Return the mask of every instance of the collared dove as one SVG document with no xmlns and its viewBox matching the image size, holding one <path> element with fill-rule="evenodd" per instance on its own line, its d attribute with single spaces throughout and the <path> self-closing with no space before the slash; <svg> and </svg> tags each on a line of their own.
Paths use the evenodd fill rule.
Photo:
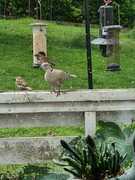
<svg viewBox="0 0 135 180">
<path fill-rule="evenodd" d="M 16 83 L 15 81 L 16 87 L 20 90 L 26 90 L 31 91 L 32 89 L 32 88 L 28 86 L 27 82 L 20 76 L 19 76 L 17 77 L 16 78 Z"/>
<path fill-rule="evenodd" d="M 61 85 L 65 82 L 63 81 L 68 80 L 72 78 L 76 78 L 77 77 L 76 75 L 65 72 L 63 70 L 57 69 L 53 69 L 49 63 L 43 63 L 42 62 L 41 67 L 45 72 L 46 70 L 45 76 L 44 74 L 44 79 L 48 82 L 51 88 L 51 92 L 55 92 L 57 96 L 60 95 L 60 91 Z"/>
</svg>

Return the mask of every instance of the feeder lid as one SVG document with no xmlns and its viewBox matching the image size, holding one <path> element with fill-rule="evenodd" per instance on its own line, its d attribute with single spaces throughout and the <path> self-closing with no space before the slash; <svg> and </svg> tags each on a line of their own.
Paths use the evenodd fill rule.
<svg viewBox="0 0 135 180">
<path fill-rule="evenodd" d="M 36 22 L 29 25 L 33 26 L 47 26 L 47 24 L 43 22 L 39 21 L 40 22 Z"/>
<path fill-rule="evenodd" d="M 105 31 L 114 30 L 118 30 L 122 29 L 122 26 L 120 25 L 108 25 L 110 26 L 105 26 L 103 27 Z"/>
<path fill-rule="evenodd" d="M 112 39 L 98 38 L 95 39 L 90 42 L 95 45 L 114 45 L 115 43 L 116 42 Z"/>
</svg>

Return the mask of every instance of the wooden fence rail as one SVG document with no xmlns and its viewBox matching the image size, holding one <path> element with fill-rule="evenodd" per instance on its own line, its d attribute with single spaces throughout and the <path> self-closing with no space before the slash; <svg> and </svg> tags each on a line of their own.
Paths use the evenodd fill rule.
<svg viewBox="0 0 135 180">
<path fill-rule="evenodd" d="M 56 97 L 48 92 L 41 91 L 23 92 L 6 92 L 0 93 L 0 127 L 3 128 L 37 127 L 60 126 L 77 126 L 84 122 L 85 126 L 85 135 L 89 134 L 93 136 L 96 130 L 96 120 L 98 119 L 102 120 L 119 121 L 130 123 L 135 120 L 135 89 L 121 90 L 85 90 L 79 91 L 69 92 L 58 97 Z M 40 162 L 57 156 L 58 148 L 60 139 L 63 138 L 69 140 L 73 137 L 59 137 L 25 138 L 19 137 L 17 138 L 0 138 L 0 164 L 16 164 Z"/>
</svg>

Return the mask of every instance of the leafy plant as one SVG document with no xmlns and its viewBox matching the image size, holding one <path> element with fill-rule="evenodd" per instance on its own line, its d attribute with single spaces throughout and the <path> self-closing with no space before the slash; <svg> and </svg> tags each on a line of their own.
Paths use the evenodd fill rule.
<svg viewBox="0 0 135 180">
<path fill-rule="evenodd" d="M 122 156 L 116 148 L 115 143 L 108 144 L 104 143 L 99 144 L 101 145 L 96 145 L 95 141 L 89 136 L 80 141 L 82 142 L 80 143 L 76 143 L 79 145 L 72 146 L 65 142 L 66 141 L 61 140 L 61 144 L 65 150 L 66 152 L 61 159 L 63 163 L 58 163 L 58 164 L 66 166 L 68 166 L 63 169 L 71 174 L 76 177 L 85 180 L 99 180 L 104 179 L 107 177 L 114 177 L 121 173 L 122 168 L 122 164 L 126 157 L 126 154 Z"/>
<path fill-rule="evenodd" d="M 131 168 L 126 171 L 123 175 L 112 179 L 113 180 L 135 180 L 135 136 L 134 134 L 133 142 L 134 156 L 134 161 Z"/>
<path fill-rule="evenodd" d="M 115 144 L 120 153 L 123 154 L 127 153 L 127 157 L 125 162 L 124 163 L 124 167 L 127 168 L 131 162 L 131 161 L 133 157 L 133 152 L 132 143 L 131 141 L 133 137 L 135 130 L 135 124 L 133 123 L 130 125 L 125 125 L 120 127 L 119 125 L 113 122 L 109 122 L 99 121 L 98 126 L 98 128 L 96 132 L 96 141 L 100 143 L 102 142 L 111 143 L 115 142 Z"/>
</svg>

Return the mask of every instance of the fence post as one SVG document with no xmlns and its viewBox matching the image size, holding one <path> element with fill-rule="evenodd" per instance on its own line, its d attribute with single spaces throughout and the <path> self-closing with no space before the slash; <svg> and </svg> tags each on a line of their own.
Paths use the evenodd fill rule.
<svg viewBox="0 0 135 180">
<path fill-rule="evenodd" d="M 85 112 L 85 136 L 91 135 L 89 136 L 94 136 L 96 132 L 96 112 Z"/>
</svg>

